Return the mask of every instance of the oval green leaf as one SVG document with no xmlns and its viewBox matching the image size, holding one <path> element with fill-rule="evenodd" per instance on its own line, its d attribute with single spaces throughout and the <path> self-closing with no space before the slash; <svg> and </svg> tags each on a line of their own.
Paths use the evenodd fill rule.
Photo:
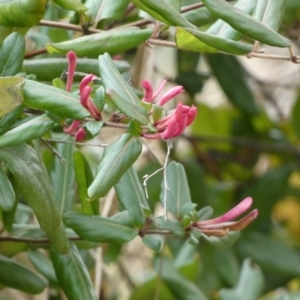
<svg viewBox="0 0 300 300">
<path fill-rule="evenodd" d="M 25 266 L 9 258 L 0 255 L 0 270 L 1 268 L 0 277 L 0 283 L 5 286 L 20 290 L 26 293 L 33 294 L 38 294 L 42 292 L 48 284 L 46 280 L 41 276 L 35 272 L 31 270 Z"/>
<path fill-rule="evenodd" d="M 172 213 L 178 219 L 182 217 L 181 212 L 181 207 L 186 203 L 190 203 L 191 201 L 190 192 L 186 176 L 184 169 L 182 165 L 173 161 L 167 166 L 167 182 L 168 188 L 165 192 L 164 182 L 162 186 L 160 198 L 162 204 L 164 204 L 163 201 L 164 197 L 164 193 L 167 192 L 166 199 L 166 209 Z"/>
<path fill-rule="evenodd" d="M 78 96 L 71 93 L 66 92 L 60 89 L 44 84 L 30 80 L 26 80 L 26 82 L 23 88 L 24 94 L 24 105 L 31 108 L 47 111 L 62 117 L 67 117 L 73 119 L 84 119 L 90 115 L 88 111 L 80 104 Z"/>
<path fill-rule="evenodd" d="M 76 246 L 72 243 L 71 249 L 69 253 L 63 255 L 57 252 L 54 248 L 50 248 L 50 254 L 51 258 L 55 271 L 59 283 L 62 288 L 68 299 L 77 300 L 89 299 L 90 300 L 97 299 L 89 273 L 85 264 Z"/>
<path fill-rule="evenodd" d="M 64 221 L 66 225 L 70 227 L 81 237 L 87 240 L 104 243 L 108 242 L 123 243 L 128 242 L 138 235 L 138 230 L 127 226 L 123 224 L 120 221 L 101 217 L 99 216 L 94 216 L 72 212 L 68 212 L 64 217 Z"/>
<path fill-rule="evenodd" d="M 12 186 L 5 172 L 0 167 L 0 209 L 6 212 L 10 211 L 13 207 L 16 199 L 14 191 Z"/>
<path fill-rule="evenodd" d="M 142 150 L 142 145 L 138 139 L 128 134 L 123 134 L 118 140 L 109 146 L 105 148 L 104 153 L 102 159 L 98 168 L 98 172 L 94 180 L 88 189 L 88 194 L 90 199 L 96 199 L 105 196 L 114 185 L 116 185 L 122 176 L 127 170 L 136 160 L 139 156 Z"/>
<path fill-rule="evenodd" d="M 137 104 L 130 102 L 127 101 L 117 93 L 113 90 L 108 90 L 107 92 L 110 97 L 111 100 L 116 107 L 128 117 L 132 118 L 132 119 L 137 121 L 142 124 L 145 125 L 149 123 L 149 121 L 146 110 L 141 106 Z"/>
<path fill-rule="evenodd" d="M 49 53 L 66 53 L 72 50 L 79 56 L 84 56 L 94 58 L 106 52 L 110 53 L 112 55 L 123 52 L 127 50 L 137 46 L 149 39 L 153 31 L 152 29 L 141 29 L 137 27 L 127 27 L 103 32 L 86 36 L 81 37 L 73 40 L 67 41 L 60 43 L 46 44 L 46 48 Z"/>
<path fill-rule="evenodd" d="M 61 253 L 67 253 L 69 249 L 69 244 L 57 206 L 53 190 L 45 167 L 38 153 L 31 147 L 25 144 L 18 146 L 0 149 L 0 158 L 6 165 L 13 176 L 17 187 L 26 202 L 34 211 L 39 222 L 41 229 L 45 231 L 50 240 L 50 243 Z"/>
<path fill-rule="evenodd" d="M 121 95 L 126 101 L 134 104 L 138 104 L 141 102 L 137 95 L 134 92 L 132 88 L 124 79 L 119 72 L 109 54 L 105 52 L 105 54 L 99 56 L 98 60 L 99 70 L 100 75 L 104 86 L 106 91 L 113 90 L 119 95 Z"/>
<path fill-rule="evenodd" d="M 288 40 L 277 33 L 269 27 L 263 24 L 247 14 L 236 8 L 232 5 L 225 1 L 221 0 L 202 0 L 203 3 L 211 13 L 215 15 L 226 22 L 234 28 L 255 40 L 259 41 L 272 46 L 283 47 L 287 47 L 292 46 Z"/>
<path fill-rule="evenodd" d="M 55 78 L 59 78 L 63 72 L 63 71 L 67 69 L 68 63 L 67 58 L 42 58 L 44 59 L 39 59 L 23 60 L 23 71 L 29 74 L 34 74 L 38 80 L 47 81 L 51 81 Z M 76 65 L 76 72 L 82 72 L 88 74 L 94 74 L 99 76 L 98 59 L 77 58 Z M 128 71 L 130 68 L 130 64 L 125 61 L 113 61 L 114 64 L 119 72 L 122 73 Z M 75 76 L 74 81 L 78 80 L 78 77 Z M 80 81 L 83 77 L 79 77 Z M 47 72 L 44 71 L 47 70 Z"/>
<path fill-rule="evenodd" d="M 24 56 L 25 50 L 25 39 L 23 35 L 19 33 L 15 32 L 6 38 L 0 48 L 0 76 L 12 76 L 16 74 L 21 71 L 22 64 Z"/>
<path fill-rule="evenodd" d="M 38 24 L 38 23 L 43 16 L 45 12 L 46 6 L 46 0 L 15 0 L 11 1 L 0 1 L 0 25 L 8 27 L 31 27 Z"/>
<path fill-rule="evenodd" d="M 135 171 L 132 166 L 121 178 L 115 187 L 116 192 L 119 200 L 121 202 L 125 209 L 127 209 L 131 218 L 136 226 L 141 227 L 144 225 L 146 216 L 144 212 L 146 208 L 146 210 L 150 210 L 143 188 Z"/>
<path fill-rule="evenodd" d="M 0 148 L 19 145 L 40 137 L 41 137 L 47 132 L 54 126 L 54 122 L 47 117 L 46 115 L 42 115 L 24 123 L 18 126 L 7 132 L 0 137 Z"/>
</svg>

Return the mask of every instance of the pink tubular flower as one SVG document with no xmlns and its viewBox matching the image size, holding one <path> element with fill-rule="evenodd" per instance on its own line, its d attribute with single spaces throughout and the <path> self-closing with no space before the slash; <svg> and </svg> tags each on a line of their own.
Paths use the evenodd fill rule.
<svg viewBox="0 0 300 300">
<path fill-rule="evenodd" d="M 156 129 L 160 132 L 154 134 L 148 133 L 143 133 L 143 137 L 150 139 L 162 139 L 167 140 L 179 136 L 185 129 L 188 126 L 193 122 L 197 113 L 197 108 L 194 106 L 189 107 L 184 105 L 180 102 L 179 102 L 175 110 L 169 115 L 156 122 L 155 125 Z"/>
<path fill-rule="evenodd" d="M 143 80 L 142 83 L 144 90 L 144 97 L 143 97 L 142 101 L 149 103 L 153 103 L 156 98 L 160 93 L 164 87 L 167 81 L 168 80 L 164 79 L 159 86 L 155 92 L 153 92 L 153 88 L 151 83 L 147 80 Z M 160 100 L 159 100 L 157 104 L 161 106 L 162 106 L 170 100 L 180 93 L 184 92 L 184 90 L 183 86 L 175 86 L 164 93 Z"/>
<path fill-rule="evenodd" d="M 101 114 L 92 101 L 90 97 L 90 96 L 92 89 L 88 84 L 98 77 L 92 74 L 89 75 L 85 76 L 82 80 L 80 84 L 80 89 L 79 87 L 80 93 L 80 101 L 82 105 L 83 106 L 91 113 L 92 117 L 96 120 L 101 120 Z"/>
<path fill-rule="evenodd" d="M 71 91 L 71 87 L 73 82 L 76 66 L 76 55 L 73 51 L 69 51 L 67 54 L 68 62 L 68 73 L 67 80 L 66 91 L 69 92 Z"/>
<path fill-rule="evenodd" d="M 252 197 L 247 197 L 241 202 L 232 209 L 220 217 L 208 220 L 194 222 L 191 227 L 198 230 L 204 234 L 210 236 L 224 236 L 230 231 L 238 231 L 243 229 L 251 223 L 258 215 L 258 211 L 259 210 L 255 209 L 238 221 L 231 221 L 238 217 L 249 209 L 252 204 Z"/>
<path fill-rule="evenodd" d="M 74 134 L 74 133 L 78 128 L 80 126 L 81 122 L 80 120 L 74 120 L 70 126 L 68 127 L 64 127 L 63 129 L 64 133 L 70 134 L 70 135 Z"/>
</svg>

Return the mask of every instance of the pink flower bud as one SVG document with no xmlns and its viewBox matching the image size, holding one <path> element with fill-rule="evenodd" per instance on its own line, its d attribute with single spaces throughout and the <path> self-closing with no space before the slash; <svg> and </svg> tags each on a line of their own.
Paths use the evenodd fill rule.
<svg viewBox="0 0 300 300">
<path fill-rule="evenodd" d="M 78 142 L 84 141 L 86 137 L 86 133 L 84 129 L 83 128 L 79 128 L 75 135 L 75 140 Z"/>
<path fill-rule="evenodd" d="M 66 91 L 70 92 L 71 90 L 72 85 L 74 77 L 76 66 L 76 56 L 75 52 L 71 51 L 70 50 L 67 54 L 68 62 L 68 73 L 67 80 Z"/>
<path fill-rule="evenodd" d="M 159 103 L 157 104 L 162 106 L 177 95 L 183 92 L 184 92 L 184 90 L 183 86 L 176 86 L 170 89 L 167 92 L 166 91 L 158 102 Z"/>
</svg>

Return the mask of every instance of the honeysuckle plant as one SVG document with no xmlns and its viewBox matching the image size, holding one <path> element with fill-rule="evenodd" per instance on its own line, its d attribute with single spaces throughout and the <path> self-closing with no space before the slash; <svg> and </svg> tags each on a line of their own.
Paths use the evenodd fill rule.
<svg viewBox="0 0 300 300">
<path fill-rule="evenodd" d="M 299 209 L 296 199 L 291 205 L 285 198 L 298 196 L 298 157 L 300 98 L 296 101 L 291 122 L 271 119 L 255 98 L 251 88 L 256 85 L 264 89 L 260 92 L 278 109 L 269 86 L 243 68 L 242 59 L 272 59 L 289 61 L 289 67 L 300 62 L 296 47 L 291 41 L 297 24 L 298 1 L 224 0 L 183 1 L 121 0 L 117 1 L 43 0 L 0 0 L 0 298 L 11 299 L 11 288 L 26 294 L 39 294 L 40 299 L 127 299 L 256 300 L 265 292 L 277 289 L 278 281 L 288 288 L 300 277 L 297 222 L 289 215 Z M 219 107 L 203 105 L 198 94 L 210 76 L 214 76 L 231 104 Z M 168 60 L 155 55 L 148 55 L 146 51 L 160 51 L 160 47 L 174 48 L 171 57 L 176 57 L 177 73 L 169 76 Z M 117 280 L 109 278 L 115 265 L 120 269 L 125 283 L 115 287 Z M 152 69 L 164 79 L 156 88 Z M 277 209 L 278 200 L 285 200 L 283 209 Z M 283 19 L 285 35 L 278 33 Z M 285 215 L 292 226 L 284 227 Z M 284 51 L 276 56 L 274 47 Z M 272 296 L 264 295 L 262 299 L 273 300 Z M 269 279 L 263 290 L 264 278 Z M 19 300 L 25 294 L 17 294 Z"/>
</svg>

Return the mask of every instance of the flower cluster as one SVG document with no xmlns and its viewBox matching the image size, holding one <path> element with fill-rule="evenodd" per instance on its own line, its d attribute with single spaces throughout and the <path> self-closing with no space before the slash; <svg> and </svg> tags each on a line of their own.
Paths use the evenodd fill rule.
<svg viewBox="0 0 300 300">
<path fill-rule="evenodd" d="M 144 97 L 142 98 L 142 102 L 152 104 L 152 109 L 149 114 L 153 116 L 153 123 L 149 125 L 153 128 L 153 132 L 144 132 L 140 135 L 149 139 L 160 139 L 167 140 L 179 136 L 194 120 L 198 109 L 192 105 L 191 107 L 184 105 L 180 102 L 177 105 L 175 109 L 169 112 L 163 118 L 160 113 L 158 119 L 154 117 L 154 106 L 159 107 L 161 114 L 162 110 L 161 107 L 176 96 L 184 91 L 183 86 L 176 86 L 170 89 L 162 95 L 158 101 L 155 101 L 166 84 L 166 80 L 163 80 L 155 92 L 153 89 L 152 84 L 145 79 L 142 83 L 144 90 Z M 87 109 L 92 117 L 93 118 L 98 121 L 102 119 L 101 112 L 94 104 L 90 96 L 92 91 L 91 83 L 98 78 L 92 74 L 87 74 L 82 80 L 79 87 L 80 99 L 81 105 Z M 74 120 L 71 125 L 64 125 L 64 132 L 75 137 L 76 141 L 83 141 L 86 137 L 86 133 L 80 120 Z M 68 73 L 66 91 L 70 92 L 75 74 L 76 64 L 76 54 L 71 51 L 67 53 L 68 63 Z M 121 118 L 120 117 L 114 122 L 120 122 Z M 111 116 L 110 120 L 114 120 L 113 116 Z"/>
<path fill-rule="evenodd" d="M 248 210 L 252 204 L 252 197 L 247 197 L 241 202 L 229 211 L 223 215 L 216 218 L 203 221 L 197 221 L 192 224 L 192 228 L 193 228 L 208 236 L 216 236 L 221 237 L 226 235 L 230 231 L 238 231 L 243 229 L 251 223 L 258 215 L 258 211 L 259 210 L 255 209 L 238 221 L 231 221 L 238 217 Z"/>
<path fill-rule="evenodd" d="M 192 123 L 196 116 L 197 112 L 197 108 L 192 105 L 191 107 L 184 105 L 180 102 L 179 102 L 174 110 L 172 111 L 166 116 L 154 122 L 154 126 L 157 131 L 156 133 L 143 133 L 142 136 L 149 139 L 162 139 L 167 140 L 179 136 L 185 129 L 188 126 Z M 144 80 L 142 83 L 144 90 L 144 96 L 142 100 L 147 103 L 153 103 L 162 90 L 165 84 L 166 84 L 166 80 L 163 80 L 156 91 L 153 93 L 153 87 L 149 81 Z M 157 101 L 157 105 L 162 106 L 177 95 L 185 91 L 182 86 L 175 86 L 163 94 L 161 98 Z"/>
<path fill-rule="evenodd" d="M 87 109 L 95 120 L 101 120 L 101 113 L 96 107 L 92 101 L 90 96 L 92 88 L 89 84 L 98 77 L 90 74 L 83 78 L 80 84 L 79 90 L 80 94 L 80 101 L 81 105 Z M 80 127 L 82 121 L 78 120 L 74 120 L 70 126 L 64 126 L 64 132 L 71 135 L 74 135 L 76 141 L 83 141 L 86 137 L 86 133 L 84 128 Z M 71 51 L 67 53 L 68 63 L 68 73 L 66 91 L 70 92 L 72 85 L 74 77 L 76 66 L 76 54 Z"/>
</svg>

